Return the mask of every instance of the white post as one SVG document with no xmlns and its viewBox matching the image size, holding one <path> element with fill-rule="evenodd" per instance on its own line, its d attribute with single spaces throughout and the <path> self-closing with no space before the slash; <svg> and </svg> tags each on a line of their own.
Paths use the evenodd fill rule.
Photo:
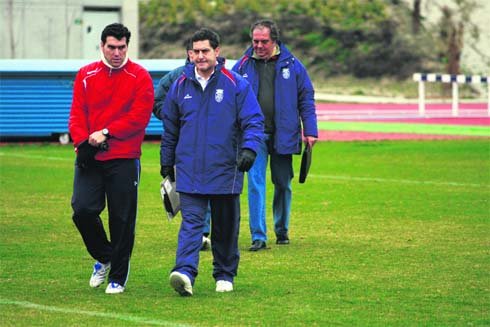
<svg viewBox="0 0 490 327">
<path fill-rule="evenodd" d="M 458 84 L 457 82 L 453 82 L 452 85 L 452 116 L 457 117 L 458 115 L 458 97 L 459 99 L 458 90 Z"/>
<path fill-rule="evenodd" d="M 424 115 L 425 117 L 425 86 L 424 81 L 420 80 L 418 86 L 418 90 L 419 96 L 418 103 L 419 115 L 423 117 Z"/>
<path fill-rule="evenodd" d="M 488 112 L 488 116 L 490 116 L 490 81 L 488 81 L 488 76 L 487 78 L 487 93 L 488 99 L 487 106 Z"/>
</svg>

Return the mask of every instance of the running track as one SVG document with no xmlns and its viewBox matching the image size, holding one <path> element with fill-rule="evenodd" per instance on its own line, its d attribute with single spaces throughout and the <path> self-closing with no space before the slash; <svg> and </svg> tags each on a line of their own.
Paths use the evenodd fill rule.
<svg viewBox="0 0 490 327">
<path fill-rule="evenodd" d="M 317 103 L 317 117 L 319 121 L 352 121 L 398 123 L 423 124 L 457 125 L 490 126 L 490 118 L 486 103 L 473 103 L 459 104 L 459 117 L 452 117 L 451 104 L 426 104 L 425 116 L 421 117 L 418 112 L 418 105 L 415 103 L 402 104 L 394 103 L 393 104 L 387 103 Z M 426 139 L 443 139 L 464 138 L 459 136 L 418 134 L 388 133 L 333 131 L 319 131 L 319 140 L 347 141 L 366 140 L 377 140 Z"/>
</svg>

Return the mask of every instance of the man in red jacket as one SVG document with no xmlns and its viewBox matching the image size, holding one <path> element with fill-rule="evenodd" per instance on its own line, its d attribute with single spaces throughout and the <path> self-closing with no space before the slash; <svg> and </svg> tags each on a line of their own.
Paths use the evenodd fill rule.
<svg viewBox="0 0 490 327">
<path fill-rule="evenodd" d="M 144 68 L 128 59 L 127 52 L 131 32 L 121 24 L 115 23 L 105 27 L 101 36 L 101 44 L 102 60 L 90 64 L 81 68 L 75 79 L 72 104 L 69 120 L 69 129 L 77 154 L 74 177 L 74 186 L 72 200 L 73 220 L 81 235 L 89 253 L 96 261 L 89 285 L 94 288 L 103 284 L 108 274 L 109 283 L 105 292 L 109 294 L 116 294 L 124 291 L 129 272 L 130 258 L 133 246 L 137 208 L 138 188 L 141 168 L 140 167 L 141 145 L 145 135 L 145 129 L 151 116 L 154 95 L 152 80 L 149 74 Z M 100 216 L 106 205 L 107 199 L 110 240 L 108 238 Z"/>
</svg>

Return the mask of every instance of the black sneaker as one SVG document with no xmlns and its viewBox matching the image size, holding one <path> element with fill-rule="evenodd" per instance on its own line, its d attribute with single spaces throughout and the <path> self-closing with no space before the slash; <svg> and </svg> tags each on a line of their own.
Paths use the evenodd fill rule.
<svg viewBox="0 0 490 327">
<path fill-rule="evenodd" d="M 290 241 L 287 235 L 282 235 L 284 236 L 277 236 L 276 244 L 281 245 L 285 245 L 290 244 Z"/>
<path fill-rule="evenodd" d="M 266 242 L 260 240 L 256 240 L 252 242 L 252 246 L 249 249 L 249 251 L 253 251 L 253 252 L 261 250 L 266 249 Z"/>
</svg>

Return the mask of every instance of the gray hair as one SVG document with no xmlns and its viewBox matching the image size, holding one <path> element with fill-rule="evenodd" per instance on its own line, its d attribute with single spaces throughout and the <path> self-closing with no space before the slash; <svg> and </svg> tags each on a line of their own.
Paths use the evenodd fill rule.
<svg viewBox="0 0 490 327">
<path fill-rule="evenodd" d="M 260 19 L 252 24 L 250 28 L 250 37 L 252 37 L 253 31 L 258 28 L 260 29 L 265 27 L 269 29 L 270 31 L 270 35 L 271 39 L 275 42 L 279 40 L 279 30 L 276 24 L 273 20 L 267 19 Z"/>
</svg>

